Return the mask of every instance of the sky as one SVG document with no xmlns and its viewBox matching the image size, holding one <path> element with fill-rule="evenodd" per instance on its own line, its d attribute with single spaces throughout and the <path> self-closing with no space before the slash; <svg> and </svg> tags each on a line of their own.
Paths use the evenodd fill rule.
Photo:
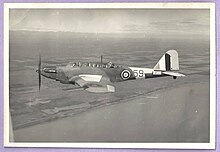
<svg viewBox="0 0 220 152">
<path fill-rule="evenodd" d="M 189 34 L 189 33 L 197 35 L 209 35 L 209 21 L 210 23 L 209 14 L 209 10 L 193 9 L 10 9 L 10 17 L 9 22 L 10 30 L 17 31 L 21 30 L 36 31 L 72 32 L 91 33 L 135 33 L 158 34 L 171 34 Z"/>
</svg>

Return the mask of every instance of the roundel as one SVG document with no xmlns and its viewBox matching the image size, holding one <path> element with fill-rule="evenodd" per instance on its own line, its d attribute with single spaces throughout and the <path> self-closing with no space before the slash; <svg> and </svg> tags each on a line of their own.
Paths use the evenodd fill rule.
<svg viewBox="0 0 220 152">
<path fill-rule="evenodd" d="M 130 71 L 126 70 L 123 70 L 121 73 L 121 77 L 124 81 L 125 80 L 129 79 L 131 75 Z"/>
</svg>

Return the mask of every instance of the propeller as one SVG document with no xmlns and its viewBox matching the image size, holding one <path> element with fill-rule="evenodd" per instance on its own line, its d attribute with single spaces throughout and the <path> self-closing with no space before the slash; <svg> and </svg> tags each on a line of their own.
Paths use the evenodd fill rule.
<svg viewBox="0 0 220 152">
<path fill-rule="evenodd" d="M 41 84 L 41 54 L 39 54 L 39 59 L 38 68 L 37 72 L 38 70 L 38 74 L 39 84 L 39 90 L 40 92 Z"/>
<path fill-rule="evenodd" d="M 101 61 L 101 66 L 103 63 L 103 56 L 101 55 L 100 57 Z"/>
</svg>

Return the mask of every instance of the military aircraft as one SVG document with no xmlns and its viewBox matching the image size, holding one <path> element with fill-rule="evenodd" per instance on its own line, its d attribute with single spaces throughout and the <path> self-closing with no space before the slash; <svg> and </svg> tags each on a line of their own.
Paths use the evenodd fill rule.
<svg viewBox="0 0 220 152">
<path fill-rule="evenodd" d="M 132 67 L 121 65 L 116 65 L 110 62 L 106 63 L 102 63 L 102 55 L 101 58 L 101 62 L 97 63 L 81 62 L 71 62 L 64 66 L 59 65 L 55 66 L 47 66 L 41 67 L 41 57 L 39 54 L 39 62 L 38 69 L 35 71 L 38 72 L 39 82 L 39 92 L 41 85 L 41 75 L 47 78 L 56 80 L 60 82 L 60 83 L 77 85 L 85 89 L 86 91 L 96 93 L 100 93 L 115 92 L 115 88 L 113 84 L 116 82 L 128 81 L 129 80 L 139 79 L 156 78 L 166 76 L 172 76 L 174 80 L 178 77 L 182 77 L 186 75 L 178 73 L 179 69 L 179 62 L 178 55 L 177 51 L 173 50 L 169 50 L 164 54 L 156 65 L 152 68 Z"/>
</svg>

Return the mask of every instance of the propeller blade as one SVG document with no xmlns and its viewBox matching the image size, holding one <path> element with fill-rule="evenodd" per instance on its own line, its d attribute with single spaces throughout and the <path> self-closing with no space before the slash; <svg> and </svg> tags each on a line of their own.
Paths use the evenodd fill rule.
<svg viewBox="0 0 220 152">
<path fill-rule="evenodd" d="M 41 84 L 41 76 L 39 71 L 39 90 L 40 92 Z"/>
<path fill-rule="evenodd" d="M 39 53 L 39 58 L 38 71 L 39 85 L 39 90 L 40 92 L 41 84 L 41 55 Z"/>
<path fill-rule="evenodd" d="M 41 66 L 41 54 L 39 54 L 39 61 L 38 68 L 42 67 Z"/>
</svg>

